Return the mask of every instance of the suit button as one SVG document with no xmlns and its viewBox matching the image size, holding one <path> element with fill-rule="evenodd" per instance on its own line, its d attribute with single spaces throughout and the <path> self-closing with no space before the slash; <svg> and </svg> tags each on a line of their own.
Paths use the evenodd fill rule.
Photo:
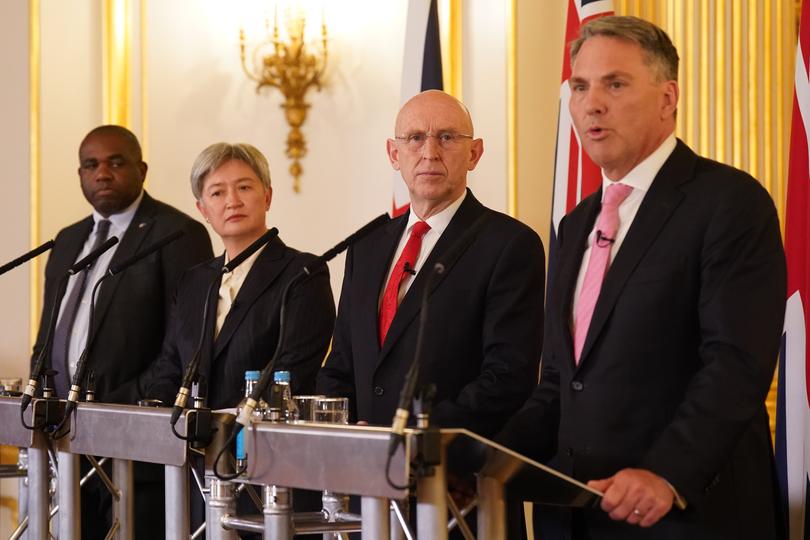
<svg viewBox="0 0 810 540">
<path fill-rule="evenodd" d="M 569 447 L 567 447 L 565 451 L 566 455 L 569 457 L 573 457 L 574 453 L 574 452 L 573 448 Z"/>
<path fill-rule="evenodd" d="M 377 396 L 381 396 L 384 394 L 384 390 L 383 388 L 379 386 L 375 386 L 374 389 L 374 394 Z"/>
<path fill-rule="evenodd" d="M 573 391 L 577 392 L 581 392 L 584 389 L 584 385 L 581 381 L 575 380 L 571 382 L 570 387 Z"/>
</svg>

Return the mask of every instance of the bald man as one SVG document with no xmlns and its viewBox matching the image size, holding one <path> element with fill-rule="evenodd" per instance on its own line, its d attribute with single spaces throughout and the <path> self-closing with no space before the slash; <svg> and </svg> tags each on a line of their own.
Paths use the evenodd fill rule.
<svg viewBox="0 0 810 540">
<path fill-rule="evenodd" d="M 387 154 L 394 169 L 400 171 L 409 191 L 410 210 L 349 248 L 332 350 L 318 377 L 318 391 L 331 395 L 349 397 L 354 419 L 374 424 L 391 424 L 404 380 L 415 353 L 423 291 L 436 262 L 444 262 L 447 270 L 433 282 L 422 355 L 421 383 L 436 385 L 432 422 L 442 427 L 463 427 L 487 436 L 493 434 L 509 415 L 517 410 L 536 384 L 542 338 L 544 275 L 544 250 L 536 232 L 512 218 L 484 207 L 467 187 L 467 172 L 474 170 L 483 153 L 483 140 L 475 138 L 470 113 L 460 101 L 440 91 L 428 91 L 415 96 L 402 107 L 396 119 L 394 138 L 387 140 Z M 470 237 L 464 234 L 485 214 L 484 221 Z"/>
</svg>

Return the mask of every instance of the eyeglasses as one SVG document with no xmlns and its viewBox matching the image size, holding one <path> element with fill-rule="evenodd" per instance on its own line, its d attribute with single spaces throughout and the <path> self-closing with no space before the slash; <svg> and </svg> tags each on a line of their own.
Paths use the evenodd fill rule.
<svg viewBox="0 0 810 540">
<path fill-rule="evenodd" d="M 417 150 L 422 148 L 427 140 L 432 137 L 436 139 L 440 147 L 444 149 L 452 149 L 458 146 L 463 139 L 473 139 L 472 135 L 456 133 L 451 131 L 445 131 L 435 134 L 421 132 L 417 132 L 395 137 L 396 140 L 403 141 L 407 149 L 412 150 Z"/>
</svg>

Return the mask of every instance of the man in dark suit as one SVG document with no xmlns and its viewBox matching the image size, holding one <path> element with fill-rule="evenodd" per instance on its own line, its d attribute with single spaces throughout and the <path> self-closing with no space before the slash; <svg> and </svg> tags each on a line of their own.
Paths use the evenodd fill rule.
<svg viewBox="0 0 810 540">
<path fill-rule="evenodd" d="M 584 200 L 560 222 L 554 280 L 549 286 L 541 381 L 532 397 L 498 437 L 501 442 L 536 459 L 549 460 L 556 467 L 604 493 L 600 509 L 541 513 L 559 528 L 563 538 L 612 539 L 770 539 L 778 536 L 772 452 L 765 398 L 772 379 L 784 314 L 785 264 L 776 210 L 766 191 L 746 173 L 700 157 L 674 138 L 678 56 L 666 33 L 652 24 L 632 17 L 606 17 L 589 22 L 572 46 L 570 113 L 586 152 L 603 169 L 603 188 Z"/>
<path fill-rule="evenodd" d="M 375 424 L 391 424 L 405 376 L 414 358 L 423 292 L 436 261 L 445 262 L 446 270 L 435 282 L 429 296 L 429 316 L 425 330 L 421 382 L 436 384 L 435 405 L 430 419 L 439 426 L 468 428 L 485 435 L 493 434 L 506 416 L 514 412 L 535 386 L 542 336 L 544 255 L 540 239 L 530 228 L 509 217 L 483 207 L 466 187 L 466 176 L 477 164 L 483 152 L 483 140 L 474 138 L 471 117 L 462 103 L 441 91 L 430 91 L 417 95 L 404 105 L 396 119 L 395 137 L 387 142 L 388 156 L 394 168 L 400 171 L 409 191 L 411 209 L 349 248 L 332 350 L 318 376 L 318 392 L 351 398 L 353 418 Z M 465 238 L 465 232 L 475 225 L 478 232 Z M 475 224 L 485 215 L 483 225 Z"/>
<path fill-rule="evenodd" d="M 33 357 L 37 357 L 45 343 L 48 319 L 55 303 L 61 301 L 61 308 L 51 351 L 51 367 L 57 371 L 57 387 L 60 397 L 64 397 L 89 331 L 96 336 L 93 347 L 87 359 L 88 373 L 93 372 L 97 401 L 104 401 L 121 385 L 136 378 L 159 353 L 175 288 L 180 276 L 187 268 L 212 256 L 210 240 L 204 226 L 178 210 L 150 197 L 142 188 L 148 166 L 142 159 L 141 148 L 134 134 L 120 126 L 107 125 L 95 128 L 86 135 L 79 148 L 79 177 L 83 194 L 93 208 L 93 214 L 59 232 L 46 266 L 44 305 Z M 93 321 L 93 329 L 89 329 L 89 304 L 93 286 L 110 265 L 124 260 L 163 237 L 177 230 L 185 231 L 184 236 L 114 277 L 105 280 L 98 293 Z M 102 229 L 104 236 L 119 236 L 120 242 L 92 266 L 83 285 L 81 273 L 71 278 L 63 298 L 57 298 L 57 284 L 70 266 L 89 252 L 98 241 Z M 83 501 L 83 538 L 103 536 L 103 530 L 87 531 L 99 518 L 97 508 L 84 496 Z M 162 526 L 162 520 L 138 520 L 138 536 L 147 537 L 143 527 L 156 522 Z M 86 494 L 93 491 L 103 492 L 103 486 L 94 482 L 83 488 Z M 145 500 L 137 497 L 136 507 Z"/>
</svg>

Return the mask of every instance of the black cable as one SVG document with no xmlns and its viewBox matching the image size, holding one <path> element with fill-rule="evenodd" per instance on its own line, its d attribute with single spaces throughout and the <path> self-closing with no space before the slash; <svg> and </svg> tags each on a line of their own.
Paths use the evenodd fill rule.
<svg viewBox="0 0 810 540">
<path fill-rule="evenodd" d="M 399 485 L 393 482 L 390 477 L 390 471 L 393 455 L 393 453 L 389 453 L 386 459 L 386 474 L 385 474 L 388 485 L 397 490 L 413 490 L 416 486 L 416 482 L 411 482 L 404 485 Z"/>
<path fill-rule="evenodd" d="M 231 434 L 218 453 L 213 464 L 213 471 L 216 477 L 221 480 L 228 481 L 234 480 L 246 472 L 247 468 L 246 465 L 240 468 L 234 473 L 220 473 L 218 470 L 218 465 L 221 458 L 234 440 L 240 430 L 245 428 L 241 427 L 242 428 L 232 430 Z M 246 453 L 246 459 L 248 456 Z"/>
</svg>

